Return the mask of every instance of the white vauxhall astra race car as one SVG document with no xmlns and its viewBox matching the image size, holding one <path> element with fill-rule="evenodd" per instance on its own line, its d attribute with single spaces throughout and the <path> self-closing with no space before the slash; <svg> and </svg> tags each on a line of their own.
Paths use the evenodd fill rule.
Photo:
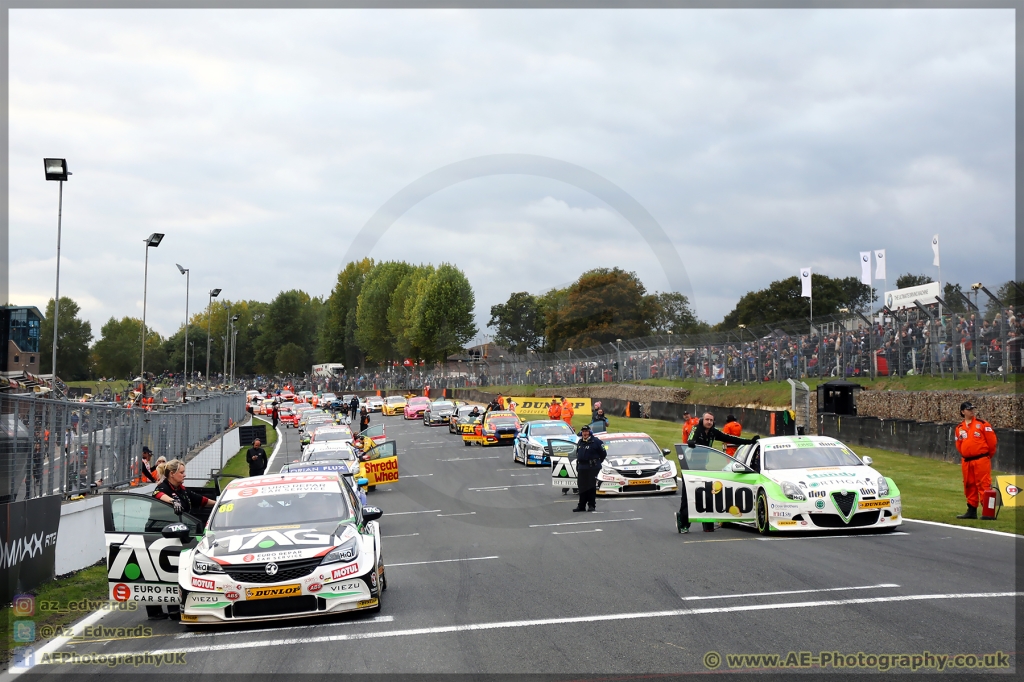
<svg viewBox="0 0 1024 682">
<path fill-rule="evenodd" d="M 646 433 L 600 433 L 599 437 L 605 449 L 606 458 L 597 477 L 597 495 L 609 496 L 627 494 L 660 493 L 675 494 L 679 489 L 676 464 L 664 456 L 670 451 L 660 449 L 656 442 Z M 569 488 L 577 488 L 575 458 L 575 445 L 551 437 L 548 441 L 548 451 L 551 456 L 552 484 L 561 488 L 564 495 Z"/>
<path fill-rule="evenodd" d="M 177 571 L 182 623 L 195 624 L 297 617 L 363 609 L 379 611 L 386 580 L 377 520 L 383 513 L 375 507 L 361 506 L 352 488 L 334 473 L 290 473 L 241 479 L 231 483 L 221 495 L 202 539 L 193 547 L 181 553 Z"/>
</svg>

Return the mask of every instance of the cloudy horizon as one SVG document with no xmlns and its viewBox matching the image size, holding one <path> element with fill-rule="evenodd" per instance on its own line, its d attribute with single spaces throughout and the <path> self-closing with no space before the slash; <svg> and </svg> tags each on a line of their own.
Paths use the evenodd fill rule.
<svg viewBox="0 0 1024 682">
<path fill-rule="evenodd" d="M 491 154 L 533 154 L 582 166 L 622 189 L 655 217 L 684 261 L 698 317 L 718 323 L 744 293 L 797 274 L 802 266 L 830 276 L 859 276 L 858 252 L 886 248 L 890 288 L 904 271 L 936 276 L 930 236 L 940 234 L 944 281 L 1000 283 L 1014 277 L 1015 79 L 1014 12 L 1002 10 L 11 10 L 9 29 L 10 301 L 43 309 L 54 291 L 57 186 L 43 180 L 42 157 L 64 156 L 74 174 L 65 188 L 60 293 L 77 300 L 96 337 L 107 318 L 142 314 L 143 239 L 153 231 L 167 236 L 150 254 L 147 323 L 166 337 L 184 322 L 185 282 L 174 263 L 191 268 L 190 312 L 203 308 L 208 288 L 222 288 L 224 298 L 268 300 L 287 288 L 327 297 L 358 231 L 388 199 L 415 180 L 451 163 Z M 489 308 L 517 290 L 537 293 L 573 281 L 588 268 L 617 266 L 637 272 L 650 292 L 671 288 L 656 255 L 626 219 L 596 196 L 557 180 L 520 174 L 468 179 L 425 198 L 400 217 L 368 254 L 375 259 L 457 264 L 477 293 L 477 325 L 485 332 Z"/>
</svg>

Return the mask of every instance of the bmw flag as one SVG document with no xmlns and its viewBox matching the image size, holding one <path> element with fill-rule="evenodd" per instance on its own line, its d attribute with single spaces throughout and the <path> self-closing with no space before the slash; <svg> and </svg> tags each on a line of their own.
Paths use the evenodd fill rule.
<svg viewBox="0 0 1024 682">
<path fill-rule="evenodd" d="M 885 260 L 885 249 L 875 251 L 876 265 L 875 279 L 887 279 L 886 275 Z"/>
<path fill-rule="evenodd" d="M 938 267 L 940 266 L 939 243 L 939 237 L 937 234 L 932 237 L 932 248 L 934 257 L 933 260 L 933 266 Z"/>
<path fill-rule="evenodd" d="M 800 276 L 802 287 L 801 297 L 806 297 L 811 298 L 811 267 L 802 268 L 800 272 Z"/>
<path fill-rule="evenodd" d="M 861 282 L 870 287 L 872 283 L 871 272 L 871 251 L 867 252 L 860 252 L 861 266 Z"/>
</svg>

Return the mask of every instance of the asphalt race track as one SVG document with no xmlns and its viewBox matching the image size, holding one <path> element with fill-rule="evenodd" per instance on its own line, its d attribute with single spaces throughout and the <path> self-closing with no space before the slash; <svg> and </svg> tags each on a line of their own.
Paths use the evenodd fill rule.
<svg viewBox="0 0 1024 682">
<path fill-rule="evenodd" d="M 939 655 L 1009 653 L 1011 670 L 1015 664 L 1015 538 L 909 521 L 893 534 L 762 537 L 741 527 L 677 535 L 673 518 L 679 497 L 598 498 L 598 513 L 570 513 L 575 501 L 550 484 L 549 470 L 512 463 L 511 447 L 466 447 L 445 429 L 389 416 L 386 435 L 398 442 L 400 482 L 370 493 L 370 501 L 385 511 L 381 524 L 388 583 L 380 616 L 356 615 L 190 630 L 171 620 L 147 621 L 143 611 L 109 613 L 96 623 L 111 627 L 151 626 L 153 636 L 66 643 L 60 652 L 185 652 L 186 665 L 160 668 L 162 673 L 606 673 L 634 675 L 650 672 L 679 673 L 728 670 L 725 655 L 810 653 Z M 147 668 L 37 665 L 32 674 L 151 672 Z M 290 428 L 270 471 L 299 455 L 298 433 Z M 749 663 L 734 669 L 766 669 Z"/>
</svg>

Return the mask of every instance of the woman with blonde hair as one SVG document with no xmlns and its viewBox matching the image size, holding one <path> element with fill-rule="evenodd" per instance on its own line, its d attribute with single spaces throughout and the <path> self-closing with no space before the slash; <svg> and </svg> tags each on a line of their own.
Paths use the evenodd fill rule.
<svg viewBox="0 0 1024 682">
<path fill-rule="evenodd" d="M 167 460 L 165 456 L 160 456 L 156 462 L 156 466 L 154 470 L 156 477 L 156 481 L 158 484 L 163 481 L 165 474 L 165 467 Z"/>
<path fill-rule="evenodd" d="M 154 492 L 154 497 L 173 505 L 175 514 L 191 513 L 193 509 L 204 507 L 210 507 L 214 506 L 214 501 L 196 492 L 186 490 L 184 485 L 185 473 L 185 463 L 177 458 L 162 464 L 165 477 L 157 486 Z"/>
</svg>

